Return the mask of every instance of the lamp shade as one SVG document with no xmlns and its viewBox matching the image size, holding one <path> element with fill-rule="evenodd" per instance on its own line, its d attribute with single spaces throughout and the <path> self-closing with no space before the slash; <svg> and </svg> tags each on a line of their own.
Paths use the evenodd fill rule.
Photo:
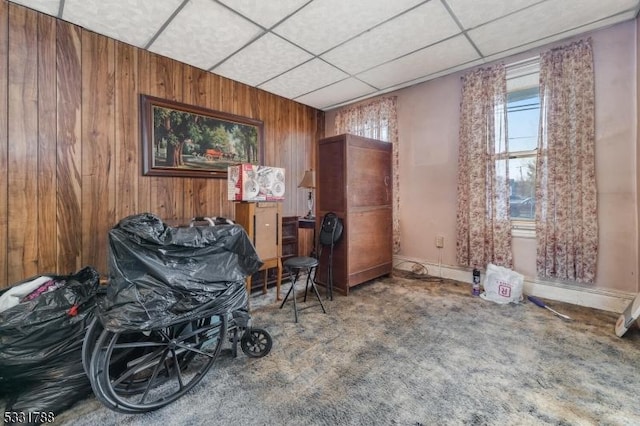
<svg viewBox="0 0 640 426">
<path fill-rule="evenodd" d="M 298 187 L 303 188 L 308 188 L 312 189 L 315 188 L 315 172 L 312 170 L 306 170 L 301 182 L 299 183 Z"/>
</svg>

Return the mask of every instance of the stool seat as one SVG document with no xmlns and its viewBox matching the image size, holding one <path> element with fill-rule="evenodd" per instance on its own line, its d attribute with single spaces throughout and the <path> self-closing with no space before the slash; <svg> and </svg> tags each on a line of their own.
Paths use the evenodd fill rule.
<svg viewBox="0 0 640 426">
<path fill-rule="evenodd" d="M 293 269 L 308 268 L 312 268 L 318 266 L 319 262 L 316 258 L 304 256 L 300 256 L 298 257 L 294 257 L 286 260 L 282 265 L 286 268 Z"/>
</svg>

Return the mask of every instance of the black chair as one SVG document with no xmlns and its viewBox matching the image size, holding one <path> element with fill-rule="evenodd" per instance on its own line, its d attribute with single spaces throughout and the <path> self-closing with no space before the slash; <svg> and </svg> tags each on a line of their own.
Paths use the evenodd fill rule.
<svg viewBox="0 0 640 426">
<path fill-rule="evenodd" d="M 314 292 L 323 312 L 327 313 L 323 304 L 318 291 L 315 280 L 323 247 L 329 245 L 330 247 L 328 266 L 328 282 L 327 286 L 328 296 L 332 299 L 332 288 L 333 284 L 332 269 L 333 246 L 341 236 L 343 227 L 340 219 L 333 213 L 327 213 L 323 219 L 317 246 L 311 256 L 299 256 L 287 259 L 283 264 L 284 269 L 290 280 L 291 286 L 280 306 L 281 310 L 291 294 L 293 299 L 295 322 L 298 322 L 298 310 L 295 289 L 296 284 L 301 273 L 306 273 L 306 278 L 305 293 L 303 301 L 305 303 L 310 286 Z M 301 310 L 317 305 L 311 305 L 300 309 Z M 317 252 L 317 256 L 313 255 Z"/>
</svg>

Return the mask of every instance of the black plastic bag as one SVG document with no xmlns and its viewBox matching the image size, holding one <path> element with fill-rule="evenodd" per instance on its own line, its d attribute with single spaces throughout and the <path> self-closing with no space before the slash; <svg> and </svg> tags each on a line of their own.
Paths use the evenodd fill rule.
<svg viewBox="0 0 640 426">
<path fill-rule="evenodd" d="M 238 225 L 199 226 L 189 227 L 169 227 L 153 214 L 145 213 L 124 218 L 109 233 L 109 284 L 105 297 L 100 299 L 97 314 L 104 328 L 112 332 L 141 331 L 166 327 L 181 321 L 202 317 L 204 313 L 211 315 L 245 309 L 248 300 L 244 283 L 246 277 L 256 272 L 262 264 L 256 251 L 243 228 Z"/>
<path fill-rule="evenodd" d="M 87 267 L 75 274 L 66 276 L 50 275 L 55 281 L 64 282 L 62 286 L 0 312 L 0 393 L 7 396 L 7 411 L 52 411 L 57 414 L 91 393 L 91 386 L 82 366 L 81 352 L 85 331 L 95 314 L 96 294 L 99 284 L 99 275 L 95 269 Z M 21 286 L 25 281 L 11 287 Z"/>
<path fill-rule="evenodd" d="M 75 403 L 92 395 L 91 386 L 82 366 L 79 352 L 59 363 L 52 365 L 46 369 L 38 382 L 32 383 L 27 387 L 22 386 L 18 391 L 11 394 L 7 399 L 7 406 L 6 411 L 28 413 L 43 412 L 52 413 L 56 417 Z M 32 416 L 32 419 L 37 419 L 37 416 Z M 39 424 L 33 420 L 32 424 Z M 22 424 L 29 424 L 27 421 Z"/>
</svg>

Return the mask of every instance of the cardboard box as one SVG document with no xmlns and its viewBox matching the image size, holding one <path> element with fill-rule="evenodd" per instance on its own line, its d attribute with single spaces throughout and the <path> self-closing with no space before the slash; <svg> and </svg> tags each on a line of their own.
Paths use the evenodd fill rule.
<svg viewBox="0 0 640 426">
<path fill-rule="evenodd" d="M 242 164 L 228 167 L 228 200 L 237 201 L 279 201 L 284 200 L 285 190 L 285 170 L 282 168 L 249 164 Z"/>
</svg>

